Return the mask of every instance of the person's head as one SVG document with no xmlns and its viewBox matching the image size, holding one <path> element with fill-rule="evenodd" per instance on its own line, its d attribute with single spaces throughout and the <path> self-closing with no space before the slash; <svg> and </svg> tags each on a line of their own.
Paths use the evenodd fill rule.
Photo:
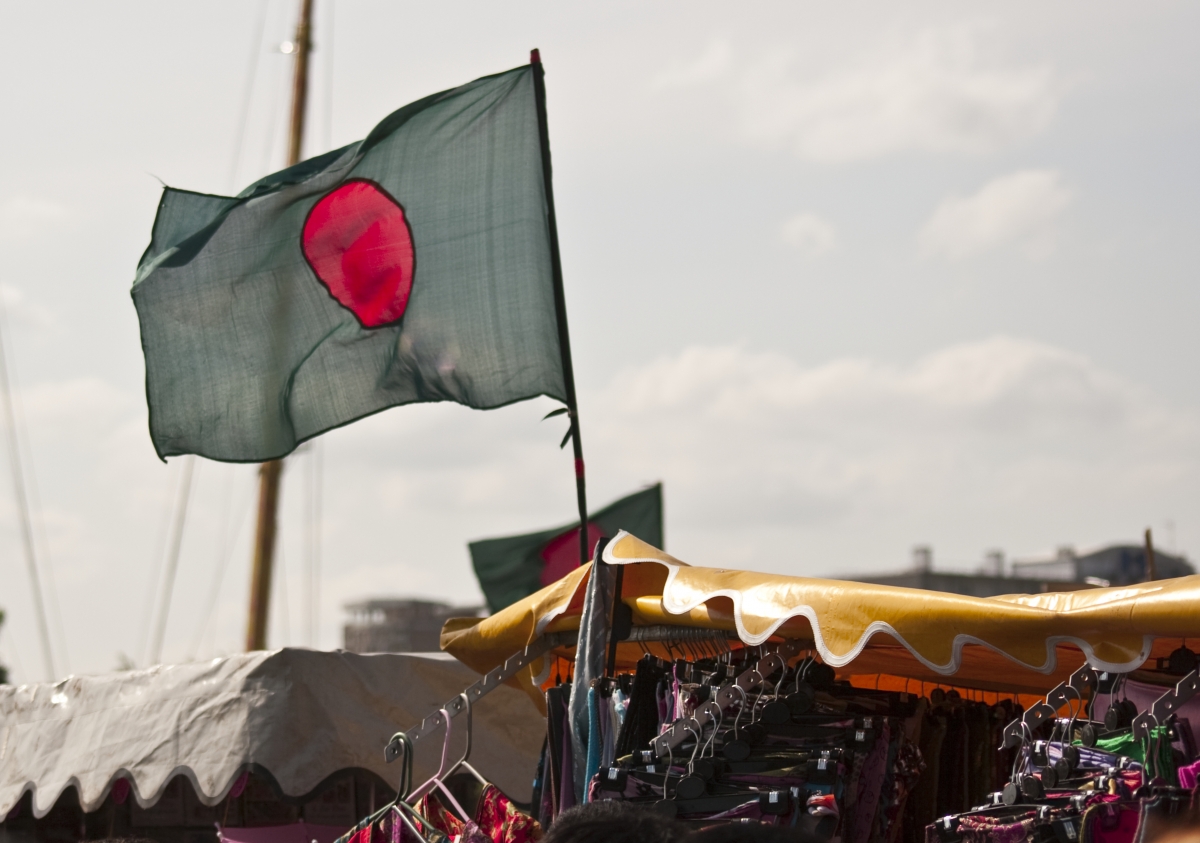
<svg viewBox="0 0 1200 843">
<path fill-rule="evenodd" d="M 617 800 L 602 800 L 578 806 L 565 811 L 556 818 L 541 843 L 682 843 L 687 837 L 687 829 L 680 824 L 644 807 Z"/>
<path fill-rule="evenodd" d="M 795 828 L 769 825 L 758 822 L 733 822 L 719 824 L 693 831 L 688 837 L 686 843 L 820 843 L 819 838 Z"/>
</svg>

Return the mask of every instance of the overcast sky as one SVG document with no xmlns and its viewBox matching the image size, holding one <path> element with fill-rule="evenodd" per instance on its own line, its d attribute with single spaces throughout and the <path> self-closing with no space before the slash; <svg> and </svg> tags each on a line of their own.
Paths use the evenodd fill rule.
<svg viewBox="0 0 1200 843">
<path fill-rule="evenodd" d="M 936 566 L 971 571 L 991 548 L 1017 558 L 1155 534 L 1161 547 L 1200 551 L 1200 290 L 1195 279 L 1200 256 L 1200 7 L 1186 3 L 656 3 L 412 3 L 318 0 L 308 155 L 361 138 L 387 113 L 423 95 L 521 64 L 539 46 L 546 66 L 556 194 L 591 500 L 597 506 L 656 479 L 665 482 L 667 549 L 690 563 L 830 577 L 902 567 L 915 544 L 932 544 Z M 139 332 L 128 290 L 165 184 L 227 194 L 282 165 L 291 58 L 277 49 L 293 32 L 296 0 L 0 3 L 0 289 L 36 488 L 39 553 L 51 565 L 56 672 L 94 672 L 148 659 L 152 592 L 164 556 L 166 515 L 182 466 L 157 461 L 147 431 Z M 538 421 L 553 404 L 539 401 L 485 414 L 452 405 L 399 408 L 323 437 L 320 530 L 308 529 L 313 454 L 297 455 L 285 467 L 281 570 L 273 607 L 270 644 L 310 644 L 305 567 L 320 534 L 319 645 L 339 646 L 346 601 L 385 594 L 480 602 L 465 542 L 570 521 L 573 478 L 560 420 Z M 235 651 L 244 638 L 255 469 L 199 461 L 162 655 L 168 662 Z M 0 462 L 0 658 L 19 680 L 44 679 L 8 460 Z"/>
</svg>

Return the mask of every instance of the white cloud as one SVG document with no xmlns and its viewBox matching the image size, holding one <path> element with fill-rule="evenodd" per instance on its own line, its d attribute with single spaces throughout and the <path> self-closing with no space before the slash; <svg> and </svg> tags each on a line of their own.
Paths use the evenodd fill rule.
<svg viewBox="0 0 1200 843">
<path fill-rule="evenodd" d="M 42 198 L 25 196 L 14 196 L 0 203 L 0 239 L 13 240 L 26 239 L 47 229 L 68 216 L 66 208 L 54 202 Z"/>
<path fill-rule="evenodd" d="M 732 51 L 728 42 L 719 39 L 713 41 L 702 54 L 691 60 L 674 61 L 652 78 L 651 90 L 662 90 L 686 87 L 699 83 L 708 82 L 723 76 L 730 70 L 732 61 Z"/>
<path fill-rule="evenodd" d="M 974 565 L 985 548 L 1002 547 L 1012 555 L 1062 543 L 1081 545 L 1128 537 L 1164 512 L 1183 513 L 1200 494 L 1200 413 L 1176 407 L 1078 354 L 1030 340 L 997 337 L 945 348 L 904 364 L 848 356 L 809 366 L 783 354 L 701 345 L 630 369 L 581 397 L 591 503 L 597 507 L 651 480 L 665 481 L 668 549 L 691 563 L 828 576 L 903 566 L 913 543 L 932 542 L 940 562 Z M 479 599 L 465 545 L 471 539 L 554 526 L 574 515 L 571 452 L 557 449 L 562 419 L 539 422 L 551 402 L 531 402 L 484 414 L 451 405 L 419 405 L 380 414 L 324 437 L 322 645 L 339 645 L 343 603 L 372 594 L 419 594 L 467 604 Z M 168 469 L 153 459 L 141 398 L 92 379 L 29 389 L 26 406 L 75 669 L 109 669 L 118 650 L 137 655 L 146 584 L 161 553 L 162 519 L 179 463 Z M 199 465 L 167 640 L 167 658 L 181 659 L 195 636 L 227 535 L 237 534 L 212 632 L 198 656 L 240 646 L 253 522 L 254 468 Z M 281 584 L 272 621 L 274 645 L 283 642 L 282 593 L 290 600 L 291 641 L 299 644 L 309 456 L 297 456 L 286 463 L 281 519 Z M 23 588 L 9 488 L 0 485 L 0 571 Z M 7 604 L 27 668 L 36 664 L 32 621 L 18 592 Z M 1182 548 L 1189 549 L 1190 525 L 1180 521 Z"/>
<path fill-rule="evenodd" d="M 825 162 L 866 160 L 906 151 L 967 154 L 988 153 L 1011 146 L 1043 132 L 1056 113 L 1067 86 L 1049 64 L 1019 64 L 996 56 L 980 27 L 954 26 L 928 29 L 905 39 L 872 44 L 855 55 L 814 67 L 792 52 L 768 52 L 735 62 L 732 48 L 718 41 L 693 62 L 671 64 L 656 77 L 654 88 L 663 90 L 707 83 L 717 85 L 740 112 L 740 129 L 753 141 L 791 148 L 803 159 Z"/>
<path fill-rule="evenodd" d="M 815 574 L 875 567 L 890 556 L 878 543 L 890 534 L 892 564 L 901 565 L 902 550 L 927 531 L 981 550 L 988 540 L 1019 547 L 1040 529 L 1063 536 L 1075 529 L 1095 530 L 1101 541 L 1115 538 L 1099 514 L 1132 505 L 1136 494 L 1193 494 L 1200 436 L 1196 412 L 1176 410 L 1083 357 L 1036 342 L 1001 337 L 945 349 L 904 366 L 859 359 L 843 359 L 807 368 L 780 354 L 753 354 L 737 348 L 695 348 L 628 373 L 606 391 L 604 429 L 592 435 L 611 467 L 666 478 L 675 536 L 696 564 L 736 564 L 781 570 L 804 561 Z"/>
<path fill-rule="evenodd" d="M 992 179 L 973 195 L 946 197 L 939 205 L 917 236 L 923 255 L 959 259 L 1012 243 L 1019 243 L 1031 257 L 1043 256 L 1053 247 L 1053 224 L 1071 202 L 1072 193 L 1063 183 L 1060 173 L 1050 170 L 1027 170 Z"/>
<path fill-rule="evenodd" d="M 29 300 L 19 288 L 0 283 L 0 306 L 4 311 L 4 315 L 14 322 L 44 329 L 53 326 L 56 321 L 51 311 L 47 308 L 35 302 Z"/>
<path fill-rule="evenodd" d="M 815 214 L 806 212 L 794 215 L 785 221 L 781 227 L 781 236 L 786 243 L 809 257 L 817 257 L 830 251 L 836 247 L 837 243 L 836 231 L 833 225 Z"/>
</svg>

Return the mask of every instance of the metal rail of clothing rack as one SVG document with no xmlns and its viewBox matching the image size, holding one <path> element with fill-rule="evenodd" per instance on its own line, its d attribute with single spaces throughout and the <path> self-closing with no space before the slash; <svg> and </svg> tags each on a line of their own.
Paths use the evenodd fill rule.
<svg viewBox="0 0 1200 843">
<path fill-rule="evenodd" d="M 403 751 L 402 737 L 406 736 L 413 745 L 437 731 L 442 722 L 441 712 L 445 710 L 452 717 L 459 715 L 481 698 L 513 677 L 522 669 L 552 650 L 577 645 L 578 631 L 566 631 L 542 635 L 513 655 L 424 719 L 413 729 L 393 735 L 385 748 L 385 760 L 390 763 L 400 757 Z M 729 631 L 706 628 L 653 625 L 632 628 L 621 643 L 664 643 L 685 646 L 717 641 L 738 641 L 736 634 Z M 763 668 L 770 659 L 786 661 L 801 648 L 802 642 L 788 640 L 779 645 L 777 652 L 767 656 L 759 663 Z M 757 666 L 745 672 L 733 682 L 747 689 L 762 678 Z M 678 742 L 688 733 L 674 725 L 659 740 Z M 722 692 L 732 699 L 733 692 L 726 686 Z M 752 678 L 757 672 L 759 680 Z"/>
</svg>

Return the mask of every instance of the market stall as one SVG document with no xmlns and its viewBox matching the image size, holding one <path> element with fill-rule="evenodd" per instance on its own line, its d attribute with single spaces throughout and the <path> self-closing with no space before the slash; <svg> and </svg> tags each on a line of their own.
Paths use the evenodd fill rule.
<svg viewBox="0 0 1200 843">
<path fill-rule="evenodd" d="M 1200 637 L 1200 576 L 1066 593 L 978 598 L 867 584 L 693 567 L 624 533 L 602 547 L 600 560 L 488 618 L 450 621 L 443 630 L 443 648 L 477 670 L 522 687 L 548 716 L 532 815 L 544 824 L 580 801 L 620 799 L 698 824 L 743 819 L 792 824 L 852 843 L 926 839 L 940 821 L 945 842 L 994 826 L 1092 840 L 1096 826 L 1133 829 L 1194 818 L 1197 704 L 1196 656 L 1185 643 Z M 427 718 L 403 738 L 424 739 L 456 713 L 449 704 L 439 718 Z M 413 817 L 443 815 L 426 794 Z"/>
<path fill-rule="evenodd" d="M 445 654 L 371 654 L 285 649 L 98 676 L 69 677 L 57 683 L 0 687 L 0 814 L 6 834 L 20 828 L 50 840 L 55 827 L 74 839 L 127 833 L 157 839 L 213 839 L 214 827 L 277 826 L 303 820 L 326 829 L 322 834 L 332 840 L 358 818 L 394 796 L 396 770 L 385 765 L 382 749 L 396 728 L 412 721 L 477 677 L 472 670 Z M 527 800 L 544 724 L 524 695 L 507 687 L 493 695 L 474 713 L 476 735 L 471 759 L 514 799 Z M 434 752 L 416 759 L 418 771 L 433 772 L 438 760 Z"/>
</svg>

